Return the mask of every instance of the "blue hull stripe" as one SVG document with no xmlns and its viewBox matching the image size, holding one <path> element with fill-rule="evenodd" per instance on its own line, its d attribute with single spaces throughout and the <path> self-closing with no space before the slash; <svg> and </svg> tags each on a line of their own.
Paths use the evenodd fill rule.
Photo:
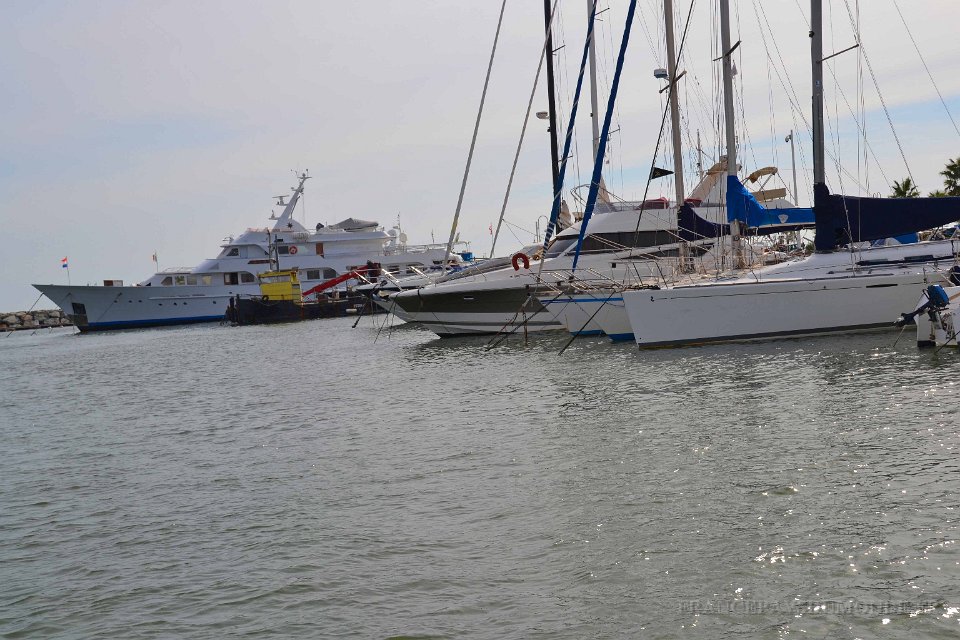
<svg viewBox="0 0 960 640">
<path fill-rule="evenodd" d="M 102 330 L 120 328 L 129 328 L 173 325 L 206 322 L 222 321 L 224 317 L 223 313 L 218 315 L 169 318 L 157 319 L 145 319 L 89 323 L 88 325 L 79 327 L 81 331 L 94 330 Z"/>
<path fill-rule="evenodd" d="M 612 342 L 630 341 L 635 339 L 635 335 L 632 333 L 623 333 L 619 334 L 608 334 L 608 337 Z"/>
<path fill-rule="evenodd" d="M 575 303 L 594 302 L 600 302 L 604 303 L 611 302 L 623 302 L 623 297 L 615 297 L 613 298 L 584 298 L 572 299 L 570 298 L 564 299 L 563 298 L 540 301 L 544 304 Z"/>
<path fill-rule="evenodd" d="M 602 335 L 603 332 L 600 330 L 581 330 L 583 331 L 572 332 L 574 331 L 568 332 L 573 335 L 580 336 L 591 336 Z"/>
</svg>

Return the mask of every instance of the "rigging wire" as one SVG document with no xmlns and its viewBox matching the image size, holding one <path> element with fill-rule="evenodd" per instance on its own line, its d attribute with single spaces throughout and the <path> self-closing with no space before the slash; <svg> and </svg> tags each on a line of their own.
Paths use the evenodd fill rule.
<svg viewBox="0 0 960 640">
<path fill-rule="evenodd" d="M 856 42 L 860 45 L 859 50 L 867 66 L 868 71 L 875 87 L 885 115 L 905 166 L 907 172 L 912 181 L 915 183 L 914 178 L 888 108 L 880 88 L 864 43 L 862 41 L 860 32 L 858 26 L 854 20 L 850 9 L 848 0 L 844 0 L 844 2 L 851 25 L 855 33 Z"/>
<path fill-rule="evenodd" d="M 491 246 L 490 257 L 494 256 L 494 250 L 504 218 L 512 187 L 520 154 L 528 124 L 533 102 L 535 98 L 538 83 L 546 52 L 549 35 L 547 35 L 543 43 L 533 84 L 527 106 L 518 143 L 506 189 L 496 230 Z M 559 0 L 554 0 L 550 20 L 551 26 Z"/>
<path fill-rule="evenodd" d="M 903 15 L 898 4 L 897 0 L 891 0 L 910 38 L 927 74 L 930 79 L 947 114 L 956 132 L 960 135 L 960 130 L 933 76 Z"/>
<path fill-rule="evenodd" d="M 454 217 L 443 263 L 443 269 L 446 270 L 454 242 L 472 160 L 486 96 L 502 24 L 506 4 L 506 0 L 502 0 L 495 36 L 481 96 L 480 103 L 472 137 L 465 169 Z"/>
<path fill-rule="evenodd" d="M 812 138 L 812 130 L 804 108 L 800 106 L 800 102 L 775 38 L 773 40 L 773 45 L 786 79 L 781 76 L 779 68 L 775 65 L 774 69 L 792 107 L 795 115 L 799 115 L 807 132 L 808 138 Z M 860 133 L 864 133 L 854 110 L 841 86 L 839 92 Z M 871 145 L 867 139 L 866 145 L 885 181 L 889 183 L 889 179 L 884 172 L 883 167 Z M 801 164 L 805 170 L 804 175 L 804 180 L 809 188 L 810 182 L 808 176 L 809 172 L 805 154 L 802 145 L 800 146 Z M 767 25 L 767 29 L 772 30 L 762 2 L 758 3 L 754 0 L 755 6 Z M 841 167 L 842 171 L 862 189 L 864 188 L 856 177 L 846 169 Z M 763 29 L 760 30 L 766 52 L 770 57 L 770 50 L 766 42 Z M 805 23 L 809 29 L 809 21 L 801 8 L 801 14 Z M 794 116 L 795 131 L 800 129 Z M 828 70 L 833 75 L 833 68 L 827 65 Z M 810 186 L 808 193 L 813 191 Z"/>
</svg>

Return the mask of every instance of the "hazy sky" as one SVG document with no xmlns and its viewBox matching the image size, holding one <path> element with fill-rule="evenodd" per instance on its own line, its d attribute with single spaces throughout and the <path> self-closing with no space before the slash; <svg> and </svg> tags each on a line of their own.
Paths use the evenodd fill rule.
<svg viewBox="0 0 960 640">
<path fill-rule="evenodd" d="M 59 259 L 69 255 L 73 283 L 98 283 L 108 277 L 137 283 L 154 271 L 150 256 L 156 250 L 162 267 L 191 266 L 217 253 L 223 237 L 267 222 L 274 194 L 289 193 L 295 169 L 310 169 L 304 207 L 308 226 L 353 216 L 395 225 L 398 216 L 412 243 L 447 238 L 500 6 L 499 0 L 412 0 L 249 2 L 201 0 L 57 2 L 6 0 L 0 32 L 0 80 L 8 91 L 0 109 L 0 213 L 5 231 L 0 242 L 0 311 L 24 309 L 36 299 L 32 282 L 66 282 Z M 800 202 L 809 201 L 809 47 L 806 0 L 733 0 L 736 52 L 740 148 L 745 170 L 776 163 L 790 183 L 789 129 L 797 129 Z M 509 0 L 462 217 L 461 234 L 481 254 L 489 248 L 488 226 L 496 222 L 542 42 L 542 1 Z M 894 0 L 859 0 L 861 38 L 914 177 L 925 192 L 943 185 L 937 173 L 948 159 L 960 156 L 960 137 L 946 114 L 895 8 Z M 829 160 L 828 180 L 835 191 L 889 194 L 889 182 L 908 175 L 863 55 L 852 51 L 831 60 L 827 83 L 830 152 L 845 167 L 842 175 Z M 664 65 L 661 1 L 641 0 L 624 72 L 606 172 L 608 186 L 624 198 L 640 198 L 654 150 L 664 99 L 652 69 Z M 689 71 L 681 86 L 687 189 L 695 182 L 693 146 L 698 129 L 709 157 L 717 157 L 716 0 L 696 0 L 681 66 Z M 960 74 L 955 73 L 960 1 L 897 0 L 954 117 L 960 119 Z M 531 240 L 537 218 L 550 210 L 550 174 L 545 124 L 532 121 L 506 218 L 519 228 L 502 235 L 502 253 Z M 586 0 L 560 0 L 557 42 L 562 116 L 568 112 L 585 26 Z M 601 104 L 605 104 L 628 1 L 602 0 L 598 35 Z M 855 43 L 856 0 L 825 0 L 825 52 L 838 51 Z M 589 121 L 583 117 L 567 186 L 586 182 L 591 168 Z M 678 30 L 685 24 L 689 1 L 675 0 Z M 672 194 L 671 180 L 653 183 L 651 197 Z M 865 166 L 858 120 L 871 150 Z M 669 167 L 670 155 L 662 150 L 656 162 Z M 542 87 L 534 110 L 547 108 Z"/>
</svg>

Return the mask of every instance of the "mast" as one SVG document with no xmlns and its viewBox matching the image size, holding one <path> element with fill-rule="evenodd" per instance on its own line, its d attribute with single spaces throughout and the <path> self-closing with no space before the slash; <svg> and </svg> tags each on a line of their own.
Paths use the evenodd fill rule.
<svg viewBox="0 0 960 640">
<path fill-rule="evenodd" d="M 676 201 L 677 209 L 682 206 L 684 199 L 684 188 L 682 158 L 682 147 L 678 97 L 677 92 L 677 63 L 675 50 L 672 0 L 664 0 L 663 4 L 665 19 L 666 40 L 669 90 L 669 96 L 674 162 L 674 170 Z"/>
<path fill-rule="evenodd" d="M 794 146 L 793 135 L 793 129 L 790 129 L 790 135 L 786 136 L 790 143 L 790 165 L 793 169 L 793 196 L 794 206 L 800 205 L 800 197 L 797 191 L 797 151 Z"/>
<path fill-rule="evenodd" d="M 311 177 L 305 172 L 297 176 L 299 181 L 298 186 L 292 189 L 293 193 L 288 202 L 283 203 L 283 196 L 277 196 L 280 205 L 285 207 L 279 217 L 277 218 L 273 228 L 276 230 L 284 231 L 290 229 L 295 221 L 293 215 L 297 204 L 304 191 L 304 183 Z"/>
<path fill-rule="evenodd" d="M 738 169 L 736 153 L 736 141 L 733 93 L 729 5 L 729 0 L 719 0 L 720 10 L 723 90 L 728 184 L 731 176 L 736 178 Z M 731 240 L 735 250 L 737 268 L 743 266 L 743 251 L 740 236 L 740 219 L 730 220 Z M 725 196 L 729 199 L 729 188 Z"/>
<path fill-rule="evenodd" d="M 811 0 L 811 24 L 810 28 L 812 77 L 812 99 L 814 188 L 818 185 L 825 185 L 825 159 L 824 136 L 823 98 L 822 31 L 822 0 Z"/>
<path fill-rule="evenodd" d="M 552 9 L 550 0 L 544 0 L 544 16 L 546 36 L 546 54 L 548 105 L 552 179 L 552 194 L 555 198 L 560 190 L 558 146 L 556 119 L 555 90 L 553 57 L 552 22 Z"/>
<path fill-rule="evenodd" d="M 668 90 L 672 136 L 676 210 L 678 218 L 678 228 L 680 210 L 684 202 L 685 194 L 683 174 L 681 130 L 677 89 L 677 61 L 675 52 L 673 10 L 672 0 L 664 0 L 663 4 L 665 27 L 668 75 Z M 679 246 L 680 266 L 681 271 L 688 271 L 691 267 L 689 245 L 685 242 L 681 242 Z"/>
<path fill-rule="evenodd" d="M 698 128 L 697 133 L 697 162 L 696 164 L 698 172 L 698 177 L 701 181 L 704 176 L 703 165 L 702 158 L 703 154 L 701 142 L 700 130 Z"/>
<path fill-rule="evenodd" d="M 591 88 L 591 118 L 593 141 L 592 150 L 595 158 L 599 148 L 600 132 L 598 94 L 599 89 L 597 80 L 596 65 L 596 49 L 595 45 L 596 39 L 595 34 L 589 45 L 590 84 Z M 610 199 L 601 174 L 598 197 L 601 202 L 609 203 Z M 596 8 L 596 0 L 587 0 L 588 14 L 590 20 L 595 22 Z M 590 27 L 594 29 L 596 25 L 591 23 Z"/>
<path fill-rule="evenodd" d="M 598 150 L 600 132 L 599 123 L 598 88 L 597 84 L 596 61 L 595 37 L 590 40 L 589 49 L 589 61 L 591 96 L 591 117 L 593 142 L 592 149 L 595 158 Z M 592 19 L 595 14 L 595 0 L 587 0 L 588 18 Z"/>
</svg>

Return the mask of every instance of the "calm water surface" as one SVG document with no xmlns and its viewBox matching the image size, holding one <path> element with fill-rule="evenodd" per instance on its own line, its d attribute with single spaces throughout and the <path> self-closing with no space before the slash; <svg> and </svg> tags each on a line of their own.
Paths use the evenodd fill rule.
<svg viewBox="0 0 960 640">
<path fill-rule="evenodd" d="M 960 355 L 917 350 L 908 335 L 895 347 L 892 333 L 641 353 L 630 346 L 584 338 L 559 357 L 565 336 L 541 337 L 526 347 L 519 339 L 485 353 L 483 339 L 443 340 L 410 326 L 379 329 L 369 318 L 355 330 L 347 318 L 273 327 L 195 327 L 77 336 L 65 331 L 0 337 L 0 636 L 10 638 L 219 638 L 239 636 L 397 638 L 688 638 L 960 638 L 960 414 L 956 384 Z"/>
</svg>

